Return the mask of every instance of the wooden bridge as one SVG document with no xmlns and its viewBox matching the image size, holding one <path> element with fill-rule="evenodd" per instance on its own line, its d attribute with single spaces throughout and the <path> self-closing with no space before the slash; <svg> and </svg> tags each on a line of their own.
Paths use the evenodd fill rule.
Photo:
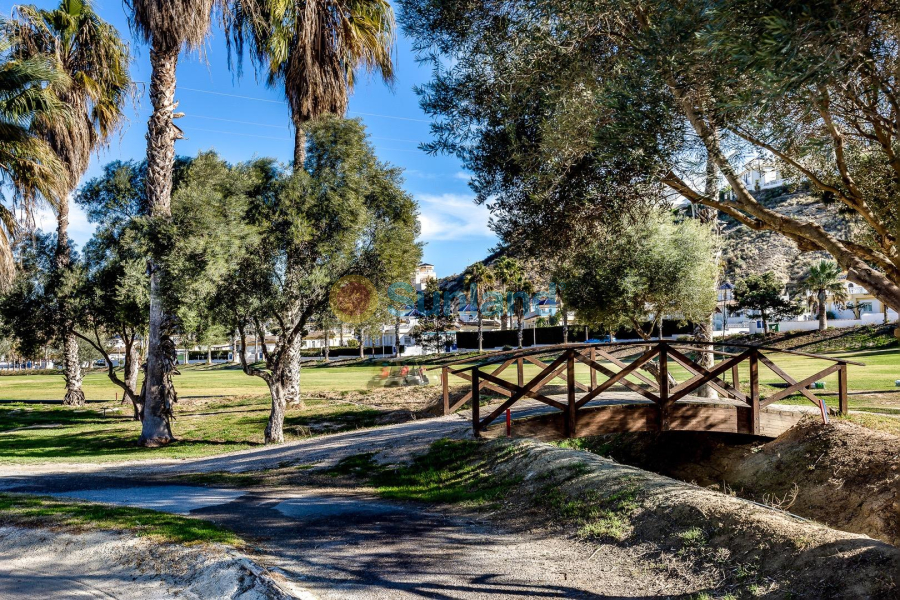
<svg viewBox="0 0 900 600">
<path fill-rule="evenodd" d="M 476 365 L 465 359 L 442 366 L 443 414 L 451 414 L 471 400 L 473 429 L 476 436 L 493 437 L 508 435 L 548 440 L 629 431 L 712 431 L 777 437 L 810 412 L 798 407 L 780 407 L 774 403 L 799 393 L 813 404 L 826 422 L 829 412 L 847 414 L 848 365 L 865 366 L 861 363 L 795 351 L 738 344 L 662 340 L 557 346 L 521 351 L 495 352 L 482 355 Z M 830 362 L 826 368 L 800 380 L 791 377 L 771 359 L 777 355 L 790 355 Z M 829 407 L 809 386 L 835 373 L 838 377 L 837 407 Z M 776 375 L 784 387 L 764 398 L 760 395 L 760 364 Z M 451 403 L 451 377 L 470 382 L 470 391 Z M 709 351 L 721 360 L 708 370 L 691 357 Z M 669 375 L 675 363 L 689 378 L 674 385 Z M 481 406 L 485 392 L 506 399 L 498 405 Z M 701 398 L 695 395 L 706 385 L 716 391 L 718 399 Z M 588 381 L 576 380 L 576 364 L 587 365 Z M 740 366 L 745 365 L 749 373 L 749 388 L 741 388 Z M 540 371 L 525 382 L 525 364 L 535 365 Z M 501 376 L 514 364 L 515 382 Z M 564 388 L 554 382 L 562 379 Z"/>
</svg>

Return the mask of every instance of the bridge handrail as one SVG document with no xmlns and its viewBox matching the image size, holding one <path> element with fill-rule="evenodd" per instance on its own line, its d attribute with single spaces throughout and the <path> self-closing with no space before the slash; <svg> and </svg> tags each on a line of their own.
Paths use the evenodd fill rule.
<svg viewBox="0 0 900 600">
<path fill-rule="evenodd" d="M 864 367 L 866 363 L 799 351 L 758 345 L 738 343 L 666 339 L 642 340 L 588 344 L 566 344 L 547 346 L 532 350 L 522 350 L 498 351 L 482 354 L 479 358 L 489 358 L 489 360 L 483 360 L 469 366 L 451 371 L 452 374 L 468 371 L 476 368 L 500 363 L 506 360 L 552 353 L 559 350 L 597 348 L 613 348 L 625 346 L 645 346 L 661 343 L 696 346 L 712 346 L 750 349 L 787 354 L 828 361 L 839 364 L 844 364 Z M 427 369 L 432 370 L 447 368 L 456 365 L 469 363 L 472 358 L 454 361 Z M 500 357 L 504 357 L 500 360 L 493 360 Z"/>
</svg>

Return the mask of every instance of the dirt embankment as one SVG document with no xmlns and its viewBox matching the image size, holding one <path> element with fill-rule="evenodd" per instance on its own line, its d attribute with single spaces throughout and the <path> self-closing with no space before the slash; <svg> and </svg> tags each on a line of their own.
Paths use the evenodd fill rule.
<svg viewBox="0 0 900 600">
<path fill-rule="evenodd" d="M 498 477 L 518 477 L 522 481 L 513 488 L 513 496 L 556 522 L 561 529 L 598 540 L 640 549 L 648 569 L 691 569 L 699 580 L 713 582 L 706 589 L 715 595 L 728 593 L 743 597 L 793 598 L 896 598 L 900 581 L 900 549 L 864 536 L 839 531 L 732 496 L 667 478 L 595 455 L 527 441 L 499 441 L 497 448 L 515 455 L 514 459 L 498 461 L 495 468 Z M 509 498 L 506 508 L 511 509 L 517 502 Z"/>
<path fill-rule="evenodd" d="M 241 600 L 287 600 L 297 596 L 290 581 L 277 581 L 256 564 L 232 551 L 216 545 L 187 546 L 157 542 L 151 539 L 104 531 L 80 531 L 76 533 L 38 528 L 0 527 L 0 597 L 10 600 L 22 600 L 39 597 L 141 598 L 147 600 L 161 600 L 175 597 L 200 600 L 210 598 Z"/>
<path fill-rule="evenodd" d="M 673 432 L 662 434 L 622 434 L 598 437 L 585 442 L 589 449 L 622 462 L 706 487 L 710 486 L 752 500 L 781 508 L 842 530 L 863 534 L 900 546 L 900 437 L 836 420 L 826 427 L 813 419 L 807 419 L 775 440 L 768 442 L 732 436 L 686 432 Z"/>
</svg>

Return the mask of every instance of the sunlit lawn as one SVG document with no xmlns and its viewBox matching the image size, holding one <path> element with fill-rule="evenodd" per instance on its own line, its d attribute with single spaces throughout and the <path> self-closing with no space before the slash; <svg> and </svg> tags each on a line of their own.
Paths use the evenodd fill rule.
<svg viewBox="0 0 900 600">
<path fill-rule="evenodd" d="M 193 365 L 181 368 L 181 374 L 174 378 L 179 397 L 185 398 L 239 396 L 268 393 L 267 386 L 261 378 L 246 375 L 239 368 L 229 365 Z M 335 367 L 307 367 L 302 369 L 301 382 L 305 393 L 320 391 L 347 391 L 365 389 L 368 381 L 380 371 L 380 367 L 368 365 Z M 65 391 L 63 376 L 59 375 L 26 375 L 0 376 L 0 400 L 62 400 Z M 92 371 L 84 377 L 83 390 L 88 400 L 108 400 L 121 399 L 121 389 L 110 381 L 105 372 Z"/>
<path fill-rule="evenodd" d="M 270 406 L 269 398 L 262 396 L 206 401 L 200 405 L 188 403 L 177 408 L 173 429 L 178 441 L 162 448 L 147 449 L 136 446 L 141 425 L 129 418 L 130 411 L 113 402 L 92 404 L 80 410 L 56 405 L 10 404 L 0 405 L 0 463 L 57 461 L 72 462 L 88 462 L 156 458 L 173 459 L 197 457 L 244 449 L 261 444 Z M 360 405 L 323 400 L 308 400 L 304 409 L 288 409 L 284 429 L 286 441 L 297 440 L 327 433 L 373 426 L 380 412 Z"/>
<path fill-rule="evenodd" d="M 55 404 L 24 404 L 23 400 L 61 400 L 64 380 L 58 375 L 0 376 L 0 411 L 0 462 L 75 461 L 103 461 L 154 458 L 189 458 L 238 450 L 262 443 L 270 403 L 264 382 L 231 366 L 189 366 L 175 379 L 180 399 L 174 428 L 178 442 L 164 448 L 149 450 L 135 446 L 140 426 L 130 419 L 130 407 L 114 401 L 116 389 L 102 373 L 90 373 L 85 379 L 85 393 L 90 400 L 100 401 L 78 410 Z M 303 393 L 308 399 L 306 408 L 289 410 L 285 428 L 286 439 L 294 440 L 330 432 L 374 425 L 379 412 L 356 404 L 315 399 L 317 392 L 361 391 L 382 368 L 377 365 L 365 364 L 330 367 L 304 367 L 301 378 Z M 839 353 L 830 356 L 867 363 L 867 367 L 849 366 L 850 408 L 900 407 L 900 393 L 894 394 L 894 381 L 900 378 L 900 353 L 895 349 Z M 784 354 L 771 354 L 773 361 L 799 381 L 829 366 L 827 361 Z M 761 364 L 762 396 L 773 394 L 780 379 Z M 588 366 L 576 362 L 576 380 L 589 383 Z M 524 368 L 525 382 L 536 376 L 542 368 L 527 362 Z M 671 362 L 670 370 L 679 382 L 689 378 L 685 370 Z M 837 374 L 825 378 L 826 394 L 836 393 Z M 500 377 L 515 383 L 516 368 L 513 363 Z M 750 373 L 745 362 L 739 372 L 746 391 Z M 440 370 L 430 371 L 432 386 L 440 382 Z M 837 400 L 830 395 L 825 398 L 832 406 Z M 787 402 L 808 402 L 800 398 L 789 398 Z M 453 377 L 451 383 L 458 385 L 466 383 Z M 606 363 L 612 371 L 620 370 L 616 366 Z M 598 374 L 598 383 L 606 378 Z"/>
</svg>

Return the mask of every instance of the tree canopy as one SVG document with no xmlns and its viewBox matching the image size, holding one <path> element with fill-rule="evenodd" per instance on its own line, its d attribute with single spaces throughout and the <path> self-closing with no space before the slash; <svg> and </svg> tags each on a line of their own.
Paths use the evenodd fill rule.
<svg viewBox="0 0 900 600">
<path fill-rule="evenodd" d="M 715 280 L 718 266 L 715 262 L 716 241 L 709 227 L 690 219 L 677 223 L 667 213 L 657 213 L 642 222 L 607 234 L 576 254 L 560 275 L 565 305 L 576 311 L 579 321 L 606 331 L 614 331 L 623 326 L 633 327 L 641 335 L 653 335 L 643 331 L 644 323 L 660 324 L 664 315 L 696 323 L 704 320 L 715 309 L 716 293 L 710 282 Z"/>
<path fill-rule="evenodd" d="M 420 88 L 423 108 L 437 119 L 431 150 L 456 153 L 475 175 L 473 185 L 479 201 L 492 205 L 497 230 L 506 242 L 571 247 L 576 240 L 590 238 L 596 224 L 614 224 L 618 219 L 636 220 L 648 206 L 680 194 L 695 203 L 714 208 L 752 228 L 779 232 L 794 241 L 802 251 L 827 250 L 849 276 L 894 307 L 900 307 L 897 195 L 898 98 L 894 78 L 898 65 L 897 38 L 900 10 L 890 2 L 777 1 L 733 0 L 672 2 L 527 0 L 514 3 L 486 0 L 471 2 L 401 0 L 401 20 L 421 57 L 434 65 L 433 80 Z M 759 202 L 739 177 L 741 161 L 754 154 L 775 159 L 795 178 L 809 180 L 826 210 L 844 210 L 855 224 L 850 234 L 837 233 Z M 695 186 L 708 158 L 733 191 L 726 199 Z"/>
</svg>

